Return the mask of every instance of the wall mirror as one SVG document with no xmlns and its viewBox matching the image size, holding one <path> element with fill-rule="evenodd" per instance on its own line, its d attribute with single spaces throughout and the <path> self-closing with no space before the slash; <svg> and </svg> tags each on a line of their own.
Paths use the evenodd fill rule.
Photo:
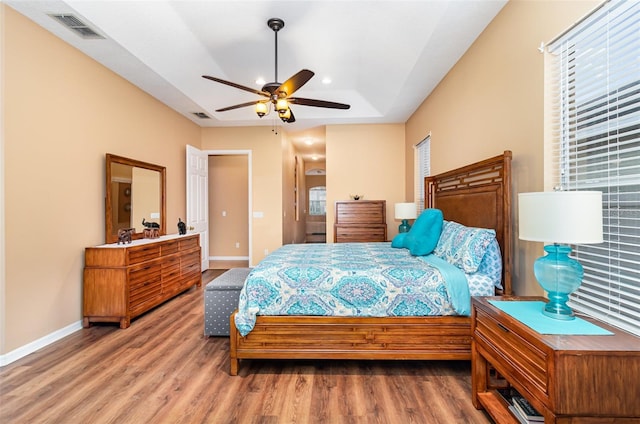
<svg viewBox="0 0 640 424">
<path fill-rule="evenodd" d="M 143 238 L 144 222 L 158 223 L 160 235 L 166 234 L 166 167 L 152 164 L 111 154 L 106 154 L 106 188 L 105 211 L 105 233 L 106 243 L 113 243 L 118 241 L 118 230 L 123 229 L 134 228 L 132 239 Z"/>
</svg>

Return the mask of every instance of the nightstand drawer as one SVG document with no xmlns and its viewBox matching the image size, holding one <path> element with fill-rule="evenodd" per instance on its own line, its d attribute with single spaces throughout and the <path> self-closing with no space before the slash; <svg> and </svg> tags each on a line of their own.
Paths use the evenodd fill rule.
<svg viewBox="0 0 640 424">
<path fill-rule="evenodd" d="M 532 392 L 536 391 L 543 397 L 548 397 L 547 376 L 547 356 L 545 352 L 534 346 L 518 334 L 513 327 L 509 328 L 481 310 L 476 310 L 477 318 L 475 330 L 477 341 L 488 351 L 494 359 L 494 365 L 504 367 L 512 375 L 517 375 L 522 384 L 530 388 Z"/>
</svg>

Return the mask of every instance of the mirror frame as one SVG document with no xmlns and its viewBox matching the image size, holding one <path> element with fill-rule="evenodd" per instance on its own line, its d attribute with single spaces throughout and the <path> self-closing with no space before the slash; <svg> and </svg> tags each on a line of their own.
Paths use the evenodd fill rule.
<svg viewBox="0 0 640 424">
<path fill-rule="evenodd" d="M 105 239 L 107 244 L 118 242 L 118 234 L 113 234 L 112 217 L 112 194 L 111 190 L 112 168 L 112 163 L 126 165 L 160 172 L 161 197 L 160 202 L 160 227 L 159 231 L 160 235 L 166 235 L 166 167 L 161 166 L 107 153 L 106 156 L 106 175 L 105 210 Z M 139 239 L 143 238 L 143 232 L 137 232 L 132 235 L 132 239 Z"/>
</svg>

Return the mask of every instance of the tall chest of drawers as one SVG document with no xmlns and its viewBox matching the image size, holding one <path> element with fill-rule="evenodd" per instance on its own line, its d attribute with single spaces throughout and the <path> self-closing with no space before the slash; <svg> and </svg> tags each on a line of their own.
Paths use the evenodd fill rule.
<svg viewBox="0 0 640 424">
<path fill-rule="evenodd" d="M 112 244 L 86 248 L 83 287 L 83 326 L 88 327 L 93 322 L 118 322 L 121 328 L 128 328 L 132 319 L 193 286 L 201 286 L 199 234 L 182 236 L 174 235 L 164 236 L 157 239 L 142 239 L 123 245 Z"/>
<path fill-rule="evenodd" d="M 334 242 L 377 242 L 386 241 L 387 237 L 386 212 L 386 201 L 382 200 L 359 200 L 355 201 L 335 201 Z"/>
</svg>

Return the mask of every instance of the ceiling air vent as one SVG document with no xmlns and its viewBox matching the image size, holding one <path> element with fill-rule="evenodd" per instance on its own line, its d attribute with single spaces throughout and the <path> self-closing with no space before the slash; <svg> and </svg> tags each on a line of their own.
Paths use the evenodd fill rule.
<svg viewBox="0 0 640 424">
<path fill-rule="evenodd" d="M 70 14 L 52 14 L 48 16 L 50 16 L 56 20 L 60 23 L 79 35 L 83 38 L 88 39 L 103 39 L 105 38 L 75 16 Z"/>
<path fill-rule="evenodd" d="M 201 119 L 212 119 L 206 113 L 202 112 L 192 112 L 194 113 L 192 114 Z"/>
</svg>

